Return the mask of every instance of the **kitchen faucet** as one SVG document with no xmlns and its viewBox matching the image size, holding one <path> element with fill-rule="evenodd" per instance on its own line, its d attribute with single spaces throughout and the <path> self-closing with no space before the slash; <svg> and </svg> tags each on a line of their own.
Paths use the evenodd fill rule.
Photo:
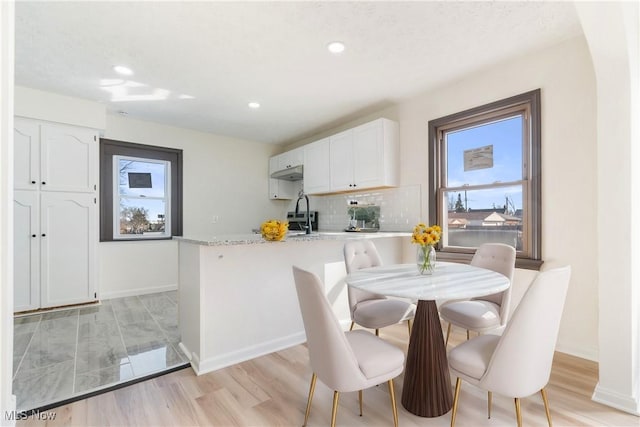
<svg viewBox="0 0 640 427">
<path fill-rule="evenodd" d="M 296 202 L 295 213 L 296 218 L 299 212 L 299 202 L 304 198 L 306 202 L 306 222 L 304 227 L 305 229 L 305 234 L 311 234 L 311 223 L 310 214 L 309 199 L 307 195 L 305 194 L 303 190 L 300 190 L 298 194 L 298 198 Z"/>
</svg>

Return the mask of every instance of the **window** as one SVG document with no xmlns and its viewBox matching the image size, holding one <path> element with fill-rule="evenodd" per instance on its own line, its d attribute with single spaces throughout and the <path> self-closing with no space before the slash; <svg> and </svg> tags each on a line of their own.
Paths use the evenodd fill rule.
<svg viewBox="0 0 640 427">
<path fill-rule="evenodd" d="M 166 239 L 174 235 L 182 235 L 182 150 L 136 144 L 105 139 L 101 139 L 100 148 L 101 199 L 100 234 L 100 241 Z"/>
<path fill-rule="evenodd" d="M 540 154 L 540 89 L 429 122 L 430 198 L 429 221 L 441 225 L 443 230 L 439 259 L 460 260 L 470 259 L 476 248 L 483 243 L 496 242 L 508 244 L 516 248 L 518 258 L 516 263 L 519 268 L 537 268 L 541 265 Z"/>
</svg>

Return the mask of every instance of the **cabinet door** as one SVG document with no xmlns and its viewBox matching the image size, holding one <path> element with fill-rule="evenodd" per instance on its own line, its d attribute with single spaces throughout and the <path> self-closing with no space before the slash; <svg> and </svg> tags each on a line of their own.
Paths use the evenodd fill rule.
<svg viewBox="0 0 640 427">
<path fill-rule="evenodd" d="M 349 130 L 330 137 L 330 170 L 331 178 L 330 183 L 331 191 L 354 190 L 353 165 L 354 158 L 353 143 L 353 131 Z"/>
<path fill-rule="evenodd" d="M 38 190 L 40 182 L 40 128 L 38 124 L 32 121 L 16 118 L 14 124 L 14 188 L 18 190 Z"/>
<path fill-rule="evenodd" d="M 14 192 L 14 311 L 18 312 L 40 308 L 40 267 L 39 263 L 40 243 L 39 219 L 38 192 L 19 190 Z"/>
<path fill-rule="evenodd" d="M 384 184 L 383 157 L 383 143 L 382 120 L 378 120 L 358 127 L 353 129 L 354 170 L 354 183 L 357 188 L 368 188 L 380 186 Z"/>
<path fill-rule="evenodd" d="M 41 192 L 41 219 L 40 223 L 41 241 L 41 287 L 42 307 L 48 307 L 87 302 L 95 300 L 95 254 L 97 243 L 96 207 L 94 196 L 90 194 L 79 194 L 59 192 Z"/>
<path fill-rule="evenodd" d="M 271 173 L 285 168 L 281 167 L 282 158 L 281 160 L 282 155 L 270 157 L 269 164 L 269 199 L 278 199 L 291 200 L 297 193 L 295 190 L 296 186 L 294 182 L 270 178 Z"/>
<path fill-rule="evenodd" d="M 330 139 L 326 138 L 304 146 L 304 191 L 308 194 L 318 194 L 325 193 L 330 191 L 330 182 L 331 178 L 330 167 Z"/>
<path fill-rule="evenodd" d="M 50 191 L 84 192 L 91 193 L 95 192 L 97 188 L 97 134 L 94 130 L 61 125 L 41 124 L 41 139 L 40 178 L 41 190 Z"/>
<path fill-rule="evenodd" d="M 302 147 L 285 152 L 277 156 L 278 160 L 278 170 L 286 169 L 300 165 L 302 165 L 304 161 L 304 151 Z"/>
</svg>

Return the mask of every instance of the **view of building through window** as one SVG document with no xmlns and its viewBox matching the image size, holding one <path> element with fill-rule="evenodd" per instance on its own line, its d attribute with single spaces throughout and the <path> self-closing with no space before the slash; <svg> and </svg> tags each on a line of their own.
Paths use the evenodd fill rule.
<svg viewBox="0 0 640 427">
<path fill-rule="evenodd" d="M 114 205 L 114 220 L 118 223 L 114 225 L 114 238 L 130 238 L 140 235 L 146 238 L 153 237 L 166 237 L 170 226 L 170 162 L 166 161 L 122 156 L 113 156 L 114 166 L 114 188 L 117 193 L 113 199 L 119 202 Z"/>
<path fill-rule="evenodd" d="M 446 222 L 444 240 L 446 246 L 461 247 L 476 247 L 483 243 L 494 242 L 509 244 L 518 250 L 522 250 L 523 163 L 522 159 L 523 135 L 523 118 L 520 113 L 514 116 L 487 123 L 449 131 L 443 134 L 443 149 L 446 154 L 446 172 L 443 182 L 443 192 Z"/>
</svg>

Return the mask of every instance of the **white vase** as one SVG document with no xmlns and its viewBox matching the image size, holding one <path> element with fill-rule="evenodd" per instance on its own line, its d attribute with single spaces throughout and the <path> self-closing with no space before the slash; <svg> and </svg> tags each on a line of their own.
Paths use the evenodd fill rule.
<svg viewBox="0 0 640 427">
<path fill-rule="evenodd" d="M 419 273 L 424 275 L 428 275 L 432 274 L 435 268 L 436 258 L 436 251 L 432 245 L 419 245 L 417 248 L 417 265 Z"/>
</svg>

